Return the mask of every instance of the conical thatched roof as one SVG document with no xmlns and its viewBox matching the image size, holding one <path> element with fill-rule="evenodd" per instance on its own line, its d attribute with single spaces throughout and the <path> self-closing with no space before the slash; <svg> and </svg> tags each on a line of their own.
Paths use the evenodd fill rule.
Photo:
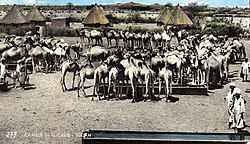
<svg viewBox="0 0 250 144">
<path fill-rule="evenodd" d="M 157 24 L 163 24 L 163 25 L 167 24 L 167 21 L 168 23 L 170 16 L 171 18 L 172 13 L 172 9 L 170 7 L 166 7 L 160 14 L 157 18 L 156 20 Z"/>
<path fill-rule="evenodd" d="M 14 6 L 11 8 L 0 22 L 0 23 L 5 24 L 24 24 L 29 23 L 29 21 L 25 16 L 18 8 L 16 5 L 12 5 Z"/>
<path fill-rule="evenodd" d="M 100 4 L 99 8 L 100 10 L 105 16 L 108 15 L 108 14 Z"/>
<path fill-rule="evenodd" d="M 193 23 L 181 8 L 178 4 L 175 9 L 173 11 L 171 16 L 166 24 L 169 25 L 192 25 Z"/>
<path fill-rule="evenodd" d="M 102 10 L 100 10 L 100 9 L 96 4 L 91 10 L 84 20 L 83 19 L 83 24 L 86 25 L 105 25 L 109 24 L 109 20 L 106 17 Z"/>
<path fill-rule="evenodd" d="M 26 16 L 30 21 L 42 22 L 46 20 L 46 19 L 37 8 L 35 5 L 30 9 L 30 10 Z"/>
</svg>

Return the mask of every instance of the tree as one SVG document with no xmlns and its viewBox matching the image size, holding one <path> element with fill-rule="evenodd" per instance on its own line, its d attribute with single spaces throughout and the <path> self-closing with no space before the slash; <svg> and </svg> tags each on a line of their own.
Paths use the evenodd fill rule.
<svg viewBox="0 0 250 144">
<path fill-rule="evenodd" d="M 197 3 L 199 2 L 191 2 L 187 4 L 189 5 L 186 6 L 186 11 L 189 13 L 187 13 L 190 19 L 193 20 L 195 19 L 195 17 L 199 16 L 199 12 L 205 11 L 204 10 L 208 5 L 204 3 L 200 4 Z M 200 17 L 199 19 L 201 19 Z"/>
<path fill-rule="evenodd" d="M 68 2 L 66 5 L 66 6 L 68 9 L 70 14 L 71 14 L 71 10 L 74 5 L 72 4 L 74 3 Z"/>
<path fill-rule="evenodd" d="M 172 7 L 173 6 L 172 3 L 168 2 L 169 3 L 165 4 L 165 7 Z"/>
</svg>

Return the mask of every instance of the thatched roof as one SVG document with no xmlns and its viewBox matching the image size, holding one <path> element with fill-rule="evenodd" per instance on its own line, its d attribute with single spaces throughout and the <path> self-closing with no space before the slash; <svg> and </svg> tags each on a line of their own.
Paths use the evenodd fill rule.
<svg viewBox="0 0 250 144">
<path fill-rule="evenodd" d="M 12 7 L 7 13 L 4 17 L 0 22 L 0 23 L 5 24 L 24 24 L 29 23 L 29 21 L 25 16 L 18 8 L 15 4 Z"/>
<path fill-rule="evenodd" d="M 193 23 L 181 8 L 178 4 L 174 10 L 173 10 L 172 14 L 169 19 L 167 23 L 165 24 L 170 25 L 192 25 Z"/>
<path fill-rule="evenodd" d="M 169 20 L 170 16 L 171 18 L 172 13 L 172 9 L 170 7 L 166 7 L 160 14 L 157 18 L 156 20 L 157 24 L 161 24 L 166 25 Z"/>
<path fill-rule="evenodd" d="M 35 5 L 30 9 L 30 10 L 26 16 L 30 21 L 42 22 L 46 20 L 46 19 L 42 14 L 37 8 Z"/>
<path fill-rule="evenodd" d="M 96 4 L 91 10 L 84 20 L 83 19 L 83 24 L 86 25 L 105 25 L 109 24 L 109 20 L 106 17 L 102 10 L 100 10 L 100 9 Z"/>
<path fill-rule="evenodd" d="M 99 8 L 100 10 L 105 16 L 108 15 L 108 14 L 100 4 Z"/>
</svg>

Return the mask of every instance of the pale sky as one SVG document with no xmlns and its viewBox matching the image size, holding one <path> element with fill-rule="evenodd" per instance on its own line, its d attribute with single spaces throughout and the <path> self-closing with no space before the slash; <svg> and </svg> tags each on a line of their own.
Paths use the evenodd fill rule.
<svg viewBox="0 0 250 144">
<path fill-rule="evenodd" d="M 248 6 L 249 0 L 131 0 L 134 2 L 138 2 L 146 4 L 152 4 L 154 3 L 165 4 L 169 2 L 173 4 L 174 5 L 178 4 L 183 5 L 185 5 L 191 2 L 197 2 L 200 4 L 207 4 L 210 6 L 237 6 L 244 7 Z M 64 5 L 68 3 L 69 2 L 73 3 L 75 5 L 79 5 L 96 4 L 94 3 L 101 4 L 110 4 L 122 2 L 123 3 L 132 1 L 130 0 L 0 0 L 0 4 L 55 4 Z"/>
</svg>

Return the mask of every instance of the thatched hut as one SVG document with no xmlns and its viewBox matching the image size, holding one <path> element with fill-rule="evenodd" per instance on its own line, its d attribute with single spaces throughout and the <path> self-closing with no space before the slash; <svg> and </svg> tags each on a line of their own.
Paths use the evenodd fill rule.
<svg viewBox="0 0 250 144">
<path fill-rule="evenodd" d="M 0 24 L 5 25 L 12 25 L 16 26 L 25 25 L 29 24 L 30 22 L 26 16 L 18 9 L 18 7 L 14 4 L 12 7 L 3 18 L 0 22 Z"/>
<path fill-rule="evenodd" d="M 82 24 L 83 22 L 84 26 L 95 27 L 99 27 L 104 25 L 105 26 L 109 25 L 109 21 L 106 17 L 103 11 L 96 5 L 91 9 L 91 10 L 84 20 L 83 20 Z"/>
<path fill-rule="evenodd" d="M 169 19 L 166 24 L 167 25 L 192 25 L 193 23 L 181 8 L 178 4 L 174 10 L 173 10 L 171 15 Z"/>
<path fill-rule="evenodd" d="M 44 26 L 46 23 L 46 19 L 43 14 L 39 11 L 35 5 L 33 5 L 33 6 L 30 10 L 26 16 L 31 23 L 37 25 Z"/>
<path fill-rule="evenodd" d="M 170 7 L 166 7 L 160 14 L 157 18 L 156 21 L 158 26 L 159 25 L 166 25 L 168 21 L 172 14 L 172 8 Z"/>
</svg>

